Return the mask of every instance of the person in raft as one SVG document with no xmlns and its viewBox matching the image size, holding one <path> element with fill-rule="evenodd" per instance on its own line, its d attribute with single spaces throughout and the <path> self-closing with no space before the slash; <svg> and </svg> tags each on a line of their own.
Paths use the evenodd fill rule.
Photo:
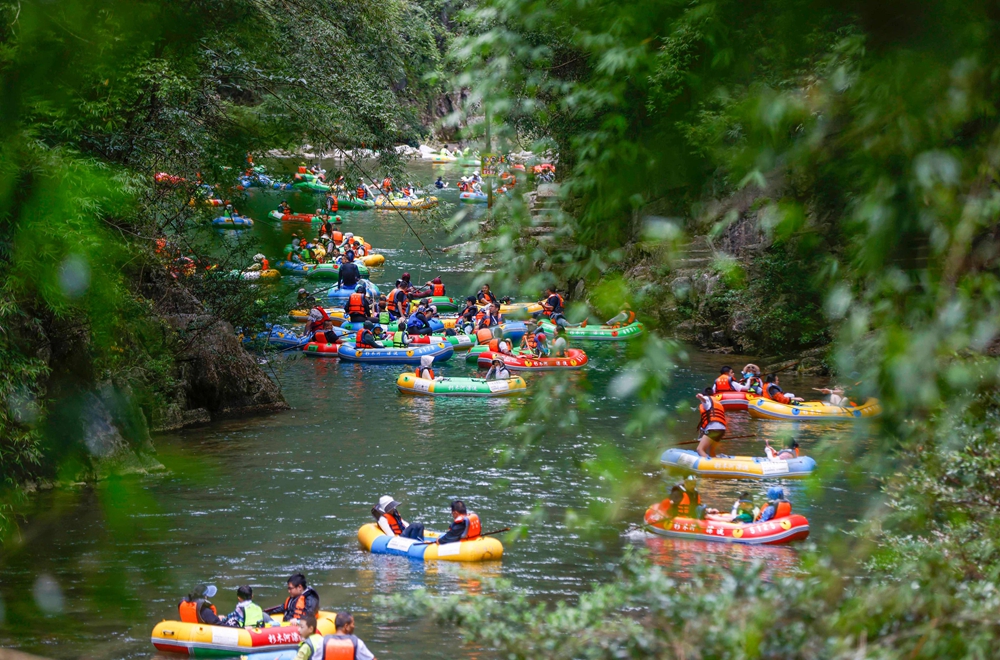
<svg viewBox="0 0 1000 660">
<path fill-rule="evenodd" d="M 846 397 L 844 387 L 836 386 L 833 388 L 824 388 L 817 390 L 829 396 L 827 402 L 831 405 L 845 407 L 856 405 Z"/>
<path fill-rule="evenodd" d="M 451 509 L 453 521 L 448 531 L 437 539 L 437 544 L 445 544 L 478 538 L 481 534 L 481 523 L 478 514 L 468 511 L 464 501 L 456 500 L 451 503 Z"/>
<path fill-rule="evenodd" d="M 315 618 L 319 611 L 320 602 L 319 597 L 315 590 L 307 586 L 306 578 L 301 574 L 294 574 L 287 579 L 287 590 L 289 594 L 284 603 L 264 610 L 268 614 L 274 614 L 279 613 L 283 615 L 283 621 L 286 623 L 297 620 L 301 620 L 303 616 L 309 615 Z"/>
<path fill-rule="evenodd" d="M 336 634 L 328 635 L 323 638 L 323 653 L 320 657 L 324 660 L 375 660 L 375 657 L 362 640 L 352 633 L 355 628 L 354 617 L 348 612 L 338 612 L 335 618 Z"/>
<path fill-rule="evenodd" d="M 701 402 L 699 406 L 700 417 L 699 436 L 697 448 L 698 454 L 706 458 L 715 458 L 718 446 L 725 434 L 727 424 L 725 411 L 721 401 L 721 395 L 714 394 L 713 387 L 706 387 L 704 392 L 696 395 Z"/>
<path fill-rule="evenodd" d="M 788 446 L 777 451 L 776 452 L 765 438 L 765 454 L 770 461 L 789 460 L 800 456 L 800 444 L 794 439 L 789 440 Z"/>
<path fill-rule="evenodd" d="M 705 514 L 705 510 L 701 502 L 700 494 L 696 487 L 696 482 L 693 476 L 689 476 L 686 480 L 673 486 L 667 499 L 662 503 L 660 508 L 664 509 L 663 504 L 667 504 L 666 509 L 668 518 L 681 517 L 703 519 Z"/>
<path fill-rule="evenodd" d="M 305 615 L 297 620 L 300 643 L 294 660 L 324 660 L 324 653 L 323 649 L 324 637 L 317 632 L 317 620 L 315 615 Z"/>
<path fill-rule="evenodd" d="M 424 525 L 417 523 L 408 523 L 403 519 L 398 511 L 399 502 L 395 501 L 390 495 L 381 496 L 378 503 L 372 510 L 372 514 L 376 519 L 379 528 L 388 536 L 397 536 L 424 541 Z"/>
<path fill-rule="evenodd" d="M 749 362 L 742 370 L 743 383 L 747 393 L 761 396 L 763 391 L 763 381 L 760 376 L 760 370 L 758 366 Z"/>
<path fill-rule="evenodd" d="M 434 356 L 430 355 L 423 355 L 420 359 L 420 365 L 417 371 L 417 377 L 429 380 L 435 380 L 435 375 L 432 367 L 434 360 Z"/>
<path fill-rule="evenodd" d="M 291 214 L 293 213 L 289 203 L 285 200 L 280 202 L 277 208 L 278 212 L 283 215 L 287 214 Z"/>
<path fill-rule="evenodd" d="M 237 596 L 238 602 L 235 610 L 226 617 L 225 625 L 232 627 L 262 627 L 268 623 L 274 623 L 273 619 L 252 601 L 253 592 L 251 587 L 246 584 L 237 588 Z"/>
<path fill-rule="evenodd" d="M 792 507 L 790 501 L 785 498 L 784 491 L 781 487 L 772 487 L 767 490 L 768 504 L 760 513 L 759 522 L 765 522 L 774 519 L 786 517 L 792 514 Z"/>
<path fill-rule="evenodd" d="M 723 392 L 741 392 L 746 391 L 747 387 L 733 376 L 733 369 L 728 366 L 723 366 L 720 371 L 720 375 L 715 381 L 712 387 L 713 393 L 720 394 Z"/>
<path fill-rule="evenodd" d="M 218 589 L 213 585 L 198 584 L 178 605 L 179 618 L 182 622 L 207 624 L 212 625 L 224 625 L 225 620 L 219 617 L 215 607 L 208 599 L 216 595 Z"/>
<path fill-rule="evenodd" d="M 759 516 L 759 511 L 755 506 L 751 496 L 749 492 L 744 491 L 740 493 L 737 500 L 734 504 L 730 513 L 726 514 L 720 513 L 713 509 L 709 509 L 705 519 L 719 522 L 738 523 L 752 523 Z"/>
<path fill-rule="evenodd" d="M 486 380 L 507 380 L 511 378 L 511 375 L 509 371 L 505 366 L 501 358 L 497 357 L 494 357 L 491 362 L 491 366 L 484 378 Z"/>
<path fill-rule="evenodd" d="M 785 393 L 780 386 L 777 374 L 769 374 L 765 379 L 765 384 L 763 392 L 763 396 L 766 398 L 782 404 L 793 405 L 803 401 L 802 397 L 797 397 L 792 393 Z"/>
</svg>

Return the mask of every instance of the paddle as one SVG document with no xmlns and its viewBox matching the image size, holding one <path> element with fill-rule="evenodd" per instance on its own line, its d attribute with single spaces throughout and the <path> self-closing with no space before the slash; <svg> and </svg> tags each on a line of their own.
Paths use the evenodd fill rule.
<svg viewBox="0 0 1000 660">
<path fill-rule="evenodd" d="M 505 532 L 510 531 L 511 527 L 506 527 L 501 529 L 481 534 L 481 537 L 493 535 Z M 435 541 L 423 542 L 419 542 L 412 545 L 425 545 L 437 543 L 436 539 Z"/>
<path fill-rule="evenodd" d="M 735 436 L 727 436 L 722 439 L 724 440 L 740 439 L 753 438 L 758 437 L 754 434 L 749 435 Z M 690 441 L 687 441 L 676 444 L 672 446 L 680 446 L 684 445 L 697 444 L 700 440 L 694 440 Z"/>
</svg>

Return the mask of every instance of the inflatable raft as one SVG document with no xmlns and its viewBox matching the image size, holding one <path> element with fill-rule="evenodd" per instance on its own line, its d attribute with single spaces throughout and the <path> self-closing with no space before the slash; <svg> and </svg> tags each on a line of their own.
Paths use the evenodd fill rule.
<svg viewBox="0 0 1000 660">
<path fill-rule="evenodd" d="M 357 285 L 346 287 L 332 287 L 328 293 L 329 299 L 335 304 L 342 307 L 346 304 L 350 297 L 355 291 Z M 377 300 L 379 293 L 378 287 L 366 279 L 361 279 L 358 284 L 364 284 L 368 295 Z"/>
<path fill-rule="evenodd" d="M 217 228 L 230 229 L 238 229 L 253 227 L 253 221 L 250 217 L 236 216 L 221 216 L 212 220 L 212 225 Z"/>
<path fill-rule="evenodd" d="M 243 337 L 243 343 L 249 343 L 255 340 L 261 341 L 273 346 L 286 349 L 301 348 L 311 342 L 312 338 L 311 334 L 307 335 L 300 335 L 279 325 L 272 325 L 263 331 L 252 337 Z"/>
<path fill-rule="evenodd" d="M 421 301 L 426 300 L 436 307 L 439 313 L 454 313 L 458 311 L 458 303 L 454 298 L 447 296 L 429 296 L 425 297 L 412 299 L 410 305 L 410 312 L 413 312 Z"/>
<path fill-rule="evenodd" d="M 432 318 L 427 320 L 432 332 L 432 334 L 442 332 L 445 330 L 443 322 L 436 318 Z M 340 326 L 349 331 L 357 331 L 363 327 L 363 323 L 354 323 L 346 321 Z M 398 322 L 393 322 L 389 324 L 377 324 L 387 332 L 394 332 L 398 326 Z M 414 335 L 410 336 L 411 342 L 424 335 Z"/>
<path fill-rule="evenodd" d="M 273 269 L 269 269 L 264 271 L 255 270 L 243 271 L 234 270 L 229 272 L 234 276 L 241 279 L 250 281 L 265 280 L 275 280 L 280 279 L 281 273 L 277 270 Z"/>
<path fill-rule="evenodd" d="M 167 620 L 157 623 L 152 632 L 151 641 L 157 650 L 190 655 L 197 657 L 218 657 L 237 656 L 261 652 L 275 652 L 285 650 L 296 650 L 300 643 L 297 626 L 287 625 L 258 628 L 240 628 Z M 335 634 L 335 613 L 320 611 L 317 619 L 319 634 Z"/>
<path fill-rule="evenodd" d="M 339 276 L 340 264 L 330 263 L 322 263 L 311 267 L 305 274 L 309 279 L 328 280 L 337 280 Z M 361 277 L 367 279 L 369 275 L 368 267 L 358 262 L 357 266 Z"/>
<path fill-rule="evenodd" d="M 484 204 L 488 202 L 488 195 L 484 192 L 462 192 L 459 196 L 460 201 L 464 203 L 479 203 Z"/>
<path fill-rule="evenodd" d="M 452 357 L 454 350 L 448 342 L 436 342 L 438 343 L 401 348 L 373 348 L 358 349 L 352 344 L 341 344 L 338 350 L 338 354 L 341 360 L 373 364 L 419 364 L 422 356 L 429 355 L 434 358 L 434 363 L 446 361 Z"/>
<path fill-rule="evenodd" d="M 663 453 L 660 460 L 663 467 L 702 476 L 717 478 L 744 478 L 757 479 L 780 478 L 803 478 L 809 476 L 816 468 L 815 460 L 807 456 L 801 456 L 787 460 L 771 460 L 765 457 L 734 456 L 730 457 L 703 458 L 696 451 L 674 448 L 670 448 Z"/>
<path fill-rule="evenodd" d="M 324 308 L 324 310 L 332 321 L 335 326 L 341 326 L 347 319 L 346 314 L 342 308 Z M 310 309 L 296 309 L 289 312 L 289 319 L 294 322 L 301 323 L 307 322 Z"/>
<path fill-rule="evenodd" d="M 405 199 L 389 199 L 384 196 L 379 196 L 374 203 L 375 208 L 383 210 L 417 211 L 432 208 L 438 205 L 438 199 L 434 197 L 419 198 L 415 200 Z"/>
<path fill-rule="evenodd" d="M 368 254 L 364 256 L 355 256 L 355 262 L 363 265 L 369 267 L 380 267 L 384 265 L 386 260 L 385 256 L 381 254 Z"/>
<path fill-rule="evenodd" d="M 500 313 L 506 316 L 510 316 L 514 318 L 526 318 L 533 314 L 544 311 L 544 307 L 540 304 L 536 302 L 523 302 L 519 303 L 500 304 Z"/>
<path fill-rule="evenodd" d="M 671 519 L 667 517 L 659 502 L 646 511 L 644 519 L 646 529 L 658 535 L 672 538 L 693 540 L 756 545 L 771 545 L 784 544 L 807 538 L 809 534 L 809 523 L 805 517 L 794 513 L 788 516 L 764 522 L 744 523 L 730 523 L 679 517 Z"/>
<path fill-rule="evenodd" d="M 418 541 L 401 537 L 388 537 L 374 522 L 361 526 L 358 532 L 359 542 L 366 550 L 374 554 L 386 554 L 402 556 L 417 560 L 432 561 L 481 562 L 501 559 L 503 552 L 502 543 L 491 536 L 441 545 L 433 543 L 422 544 Z M 437 538 L 438 534 L 427 531 L 424 536 L 428 541 Z"/>
<path fill-rule="evenodd" d="M 338 352 L 341 343 L 326 343 L 310 342 L 303 347 L 304 354 L 311 357 L 328 357 L 335 358 L 339 357 Z"/>
<path fill-rule="evenodd" d="M 270 218 L 283 222 L 295 222 L 310 223 L 314 221 L 320 222 L 323 219 L 319 216 L 314 214 L 299 214 L 287 213 L 283 214 L 279 211 L 273 209 L 269 214 Z"/>
<path fill-rule="evenodd" d="M 565 333 L 568 338 L 585 340 L 602 341 L 619 341 L 633 339 L 643 334 L 644 326 L 637 321 L 631 324 L 619 327 L 603 325 L 589 325 L 582 327 L 571 327 L 565 328 Z M 540 324 L 547 332 L 554 332 L 556 326 L 548 319 L 541 319 Z"/>
<path fill-rule="evenodd" d="M 397 380 L 397 387 L 401 393 L 424 396 L 478 397 L 489 398 L 511 396 L 521 394 L 526 391 L 526 383 L 520 376 L 503 380 L 492 380 L 488 381 L 480 378 L 452 378 L 448 377 L 431 380 L 417 377 L 415 373 L 402 373 Z"/>
<path fill-rule="evenodd" d="M 302 262 L 280 261 L 275 264 L 275 268 L 280 272 L 286 275 L 291 275 L 306 276 L 315 266 L 315 265 Z"/>
<path fill-rule="evenodd" d="M 585 367 L 588 363 L 588 358 L 585 352 L 579 349 L 568 348 L 564 357 L 536 357 L 528 352 L 521 353 L 518 349 L 512 354 L 487 351 L 481 352 L 477 358 L 479 368 L 488 368 L 494 358 L 499 357 L 508 369 L 514 371 L 536 371 L 577 369 Z"/>
<path fill-rule="evenodd" d="M 805 420 L 824 421 L 850 419 L 870 418 L 877 417 L 882 411 L 879 401 L 874 398 L 870 398 L 861 405 L 844 407 L 836 406 L 823 402 L 806 402 L 796 405 L 789 405 L 780 403 L 760 397 L 749 397 L 747 410 L 751 417 L 763 419 L 782 420 Z"/>
<path fill-rule="evenodd" d="M 337 196 L 338 210 L 365 210 L 374 208 L 375 204 L 373 200 L 367 199 L 358 199 L 358 198 L 343 194 L 338 194 Z"/>
<path fill-rule="evenodd" d="M 292 188 L 296 190 L 304 190 L 318 192 L 327 192 L 331 190 L 330 186 L 317 180 L 313 180 L 311 181 L 297 181 L 292 184 Z"/>
<path fill-rule="evenodd" d="M 745 392 L 721 392 L 723 408 L 727 411 L 745 411 L 748 407 L 748 394 Z"/>
</svg>

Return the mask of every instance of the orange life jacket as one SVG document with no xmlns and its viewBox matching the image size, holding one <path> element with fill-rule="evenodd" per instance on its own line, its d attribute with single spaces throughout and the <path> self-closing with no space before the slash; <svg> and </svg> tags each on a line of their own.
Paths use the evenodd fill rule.
<svg viewBox="0 0 1000 660">
<path fill-rule="evenodd" d="M 525 344 L 529 349 L 533 349 L 537 348 L 537 341 L 534 334 L 529 332 L 524 335 Z"/>
<path fill-rule="evenodd" d="M 397 512 L 394 511 L 384 514 L 387 521 L 394 534 L 398 536 L 402 534 L 404 530 L 401 517 Z"/>
<path fill-rule="evenodd" d="M 792 510 L 791 503 L 787 501 L 783 500 L 778 500 L 775 509 L 775 513 L 772 519 L 782 518 L 791 515 Z"/>
<path fill-rule="evenodd" d="M 300 174 L 304 174 L 308 173 L 307 167 L 303 166 L 299 166 L 298 169 L 298 173 Z"/>
<path fill-rule="evenodd" d="M 382 185 L 382 189 L 387 191 L 391 191 L 392 189 L 392 182 L 391 178 L 387 177 L 383 179 Z"/>
<path fill-rule="evenodd" d="M 470 511 L 467 514 L 459 516 L 456 520 L 456 522 L 468 521 L 468 525 L 465 532 L 463 533 L 462 538 L 466 540 L 471 540 L 477 538 L 481 535 L 481 523 L 477 514 Z"/>
<path fill-rule="evenodd" d="M 349 298 L 349 299 L 346 311 L 349 314 L 364 314 L 364 295 L 359 293 L 353 293 Z"/>
<path fill-rule="evenodd" d="M 292 618 L 300 619 L 306 612 L 306 599 L 304 594 L 297 597 L 294 607 Z M 284 606 L 285 612 L 287 613 L 293 597 L 287 597 Z"/>
<path fill-rule="evenodd" d="M 396 286 L 390 293 L 387 300 L 389 305 L 389 309 L 398 315 L 405 315 L 408 309 L 408 298 L 404 297 L 402 312 L 399 310 L 397 304 L 396 297 L 399 292 L 406 292 L 402 289 Z"/>
<path fill-rule="evenodd" d="M 363 186 L 359 186 L 356 190 L 356 194 L 357 198 L 362 199 L 366 198 L 366 190 Z"/>
<path fill-rule="evenodd" d="M 186 599 L 179 602 L 178 609 L 181 622 L 198 623 L 203 623 L 199 614 L 200 606 L 205 601 L 200 599 L 192 601 Z M 214 605 L 210 605 L 210 609 L 217 615 L 216 609 Z"/>
<path fill-rule="evenodd" d="M 784 404 L 788 404 L 792 403 L 792 399 L 782 392 L 780 386 L 773 383 L 765 384 L 765 386 L 762 393 L 765 398 Z M 771 390 L 772 387 L 776 389 L 773 393 Z"/>
<path fill-rule="evenodd" d="M 434 380 L 435 376 L 433 369 L 429 368 L 420 369 L 419 377 L 425 379 Z"/>
<path fill-rule="evenodd" d="M 324 636 L 324 644 L 322 660 L 355 660 L 357 652 L 357 638 L 352 635 L 345 635 L 337 634 Z"/>
<path fill-rule="evenodd" d="M 722 401 L 721 395 L 712 396 L 713 404 L 712 409 L 707 409 L 704 403 L 699 404 L 701 419 L 700 429 L 705 429 L 709 423 L 717 422 L 726 427 L 726 416 Z"/>
<path fill-rule="evenodd" d="M 476 339 L 478 344 L 488 344 L 493 338 L 493 333 L 489 330 L 484 328 L 477 331 L 476 335 Z"/>
<path fill-rule="evenodd" d="M 355 339 L 355 344 L 357 348 L 375 348 L 375 346 L 363 342 L 363 334 L 365 331 L 363 328 L 357 331 Z"/>
<path fill-rule="evenodd" d="M 556 293 L 552 294 L 557 297 L 559 302 L 558 306 L 560 310 L 565 308 L 564 300 L 561 294 Z M 546 316 L 550 316 L 554 310 L 545 309 L 544 313 Z"/>
<path fill-rule="evenodd" d="M 443 284 L 432 284 L 432 296 L 445 296 L 445 288 Z"/>
<path fill-rule="evenodd" d="M 269 269 L 269 262 L 267 258 L 263 258 L 261 262 L 261 267 L 262 271 L 270 270 Z"/>
<path fill-rule="evenodd" d="M 336 195 L 331 195 L 331 199 L 330 210 L 333 211 L 337 211 L 338 209 L 338 200 Z"/>
<path fill-rule="evenodd" d="M 335 230 L 332 235 L 331 238 L 336 245 L 340 245 L 343 240 L 343 233 L 337 230 Z"/>
<path fill-rule="evenodd" d="M 500 340 L 493 337 L 488 343 L 488 350 L 492 352 L 496 353 L 500 351 L 499 344 Z"/>
<path fill-rule="evenodd" d="M 731 377 L 725 374 L 721 374 L 715 381 L 715 391 L 718 393 L 730 391 L 734 391 L 731 385 L 730 381 Z"/>
</svg>

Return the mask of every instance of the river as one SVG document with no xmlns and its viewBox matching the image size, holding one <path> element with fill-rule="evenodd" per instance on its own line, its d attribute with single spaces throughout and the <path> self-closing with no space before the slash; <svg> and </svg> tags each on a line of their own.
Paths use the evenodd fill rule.
<svg viewBox="0 0 1000 660">
<path fill-rule="evenodd" d="M 615 448 L 655 488 L 662 478 L 644 439 L 626 435 L 624 428 L 637 403 L 609 395 L 609 384 L 626 358 L 627 346 L 589 344 L 590 367 L 574 377 L 589 389 L 593 402 L 576 428 L 548 433 L 529 462 L 502 463 L 494 447 L 508 439 L 499 421 L 519 400 L 433 400 L 401 396 L 394 385 L 402 367 L 359 365 L 289 354 L 270 363 L 293 410 L 265 417 L 231 420 L 153 438 L 161 459 L 171 470 L 154 476 L 113 479 L 92 487 L 35 493 L 24 510 L 20 541 L 8 544 L 0 561 L 0 643 L 54 658 L 154 658 L 148 634 L 158 620 L 176 617 L 176 604 L 198 581 L 217 584 L 219 611 L 232 610 L 237 585 L 252 584 L 257 602 L 269 605 L 282 601 L 286 576 L 302 571 L 321 596 L 324 608 L 356 612 L 358 633 L 380 659 L 439 658 L 458 633 L 419 621 L 377 621 L 373 597 L 426 588 L 437 594 L 483 590 L 485 578 L 501 577 L 536 599 L 571 599 L 593 583 L 609 580 L 612 566 L 629 544 L 648 548 L 655 560 L 681 576 L 694 564 L 765 560 L 774 570 L 795 571 L 796 548 L 745 548 L 648 538 L 636 527 L 649 500 L 628 499 L 614 521 L 602 521 L 589 530 L 565 524 L 567 511 L 584 512 L 595 501 L 608 501 L 608 482 L 579 469 L 605 446 Z M 506 540 L 503 561 L 480 565 L 426 564 L 362 552 L 355 537 L 359 526 L 371 520 L 370 509 L 381 494 L 393 494 L 406 518 L 443 530 L 451 498 L 462 497 L 491 530 L 533 519 L 524 538 Z M 361 235 L 387 256 L 388 265 L 371 279 L 389 286 L 405 270 L 419 283 L 441 274 L 452 295 L 472 292 L 474 263 L 454 252 L 422 256 L 418 242 L 395 213 L 345 211 L 343 229 Z M 786 484 L 797 511 L 809 517 L 815 544 L 863 510 L 863 489 L 838 479 L 817 488 L 801 482 Z M 680 403 L 676 439 L 688 439 L 695 424 L 693 393 L 713 380 L 721 363 L 741 367 L 747 358 L 706 354 L 688 349 L 674 374 L 664 405 Z M 274 258 L 299 225 L 283 227 L 265 218 L 278 199 L 289 198 L 295 211 L 306 212 L 317 204 L 312 196 L 254 192 L 246 206 L 258 225 L 235 240 L 255 240 Z M 836 441 L 846 427 L 759 422 L 739 413 L 731 415 L 730 435 L 753 435 L 779 443 L 793 431 L 808 454 Z M 727 509 L 739 490 L 765 491 L 761 484 L 704 480 L 699 484 L 706 502 Z M 428 246 L 448 245 L 450 236 L 439 225 L 410 218 Z M 726 445 L 727 453 L 761 453 L 761 441 L 742 438 Z M 822 381 L 788 376 L 785 389 L 804 393 Z M 467 375 L 476 370 L 459 356 L 442 368 L 446 374 Z M 420 163 L 412 168 L 414 180 L 429 184 L 437 172 Z M 482 650 L 463 647 L 458 657 L 482 656 Z M 454 202 L 458 193 L 448 190 L 443 197 Z"/>
</svg>

